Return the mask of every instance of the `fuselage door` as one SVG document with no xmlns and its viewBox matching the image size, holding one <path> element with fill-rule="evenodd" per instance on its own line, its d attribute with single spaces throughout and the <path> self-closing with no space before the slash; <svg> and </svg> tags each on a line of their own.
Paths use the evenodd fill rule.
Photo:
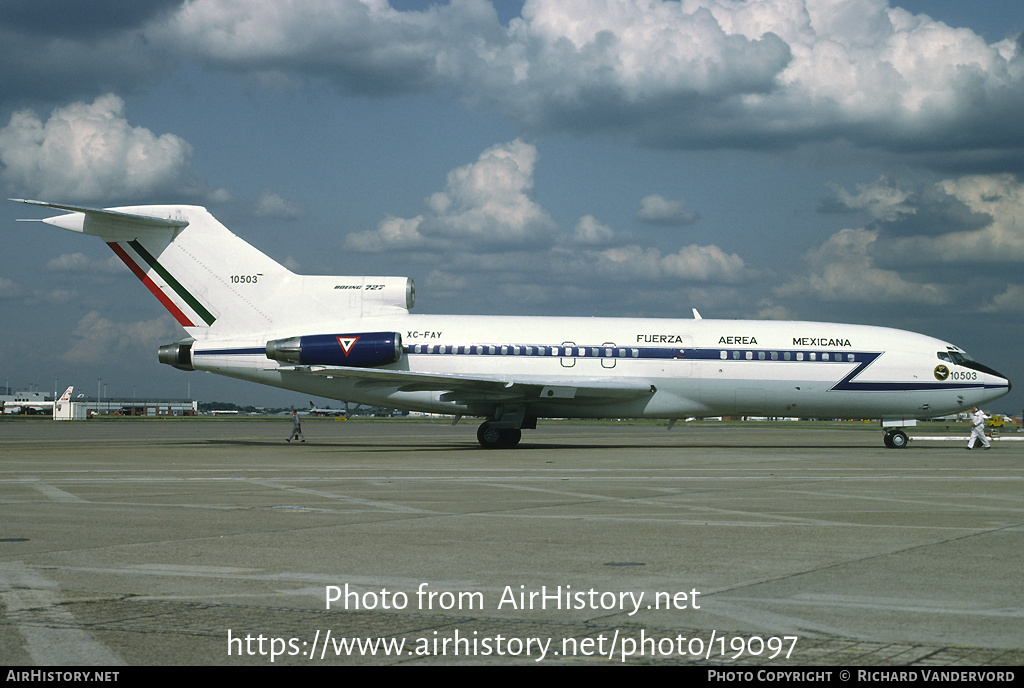
<svg viewBox="0 0 1024 688">
<path fill-rule="evenodd" d="M 601 345 L 601 363 L 603 368 L 614 368 L 616 364 L 616 348 L 614 343 L 606 342 Z"/>
<path fill-rule="evenodd" d="M 560 352 L 561 356 L 561 365 L 564 367 L 574 367 L 576 360 L 575 355 L 575 348 L 576 346 L 574 342 L 566 341 L 561 344 Z"/>
</svg>

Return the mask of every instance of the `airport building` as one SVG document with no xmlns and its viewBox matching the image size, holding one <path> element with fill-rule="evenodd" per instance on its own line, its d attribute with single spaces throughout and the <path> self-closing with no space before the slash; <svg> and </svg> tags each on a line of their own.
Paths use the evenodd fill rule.
<svg viewBox="0 0 1024 688">
<path fill-rule="evenodd" d="M 55 420 L 69 420 L 84 419 L 94 415 L 145 416 L 151 417 L 164 416 L 177 416 L 198 415 L 198 400 L 147 400 L 111 398 L 100 401 L 84 399 L 73 399 L 68 402 L 59 402 L 54 405 L 53 416 Z"/>
<path fill-rule="evenodd" d="M 27 392 L 4 390 L 7 394 L 0 394 L 0 412 L 7 415 L 51 415 L 56 420 L 71 420 L 86 419 L 94 415 L 147 416 L 171 416 L 196 415 L 198 411 L 198 401 L 181 399 L 159 400 L 146 400 L 119 398 L 108 398 L 100 399 L 83 397 L 54 400 L 54 395 L 36 391 Z"/>
</svg>

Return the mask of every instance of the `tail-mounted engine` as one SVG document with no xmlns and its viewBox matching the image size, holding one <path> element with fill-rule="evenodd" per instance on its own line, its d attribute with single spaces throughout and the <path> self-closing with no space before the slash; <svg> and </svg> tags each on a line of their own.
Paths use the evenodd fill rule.
<svg viewBox="0 0 1024 688">
<path fill-rule="evenodd" d="M 194 340 L 188 339 L 171 344 L 159 346 L 158 359 L 160 363 L 167 364 L 184 371 L 195 371 L 192 361 L 192 347 Z"/>
<path fill-rule="evenodd" d="M 373 332 L 366 333 L 311 335 L 268 341 L 266 347 L 266 355 L 270 359 L 286 363 L 302 365 L 325 365 L 359 367 L 375 367 L 394 363 L 400 359 L 403 352 L 400 333 L 395 332 Z"/>
</svg>

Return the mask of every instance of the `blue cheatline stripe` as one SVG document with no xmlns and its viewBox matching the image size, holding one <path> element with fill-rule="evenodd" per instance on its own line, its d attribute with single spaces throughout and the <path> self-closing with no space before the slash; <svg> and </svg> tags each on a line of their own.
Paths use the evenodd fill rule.
<svg viewBox="0 0 1024 688">
<path fill-rule="evenodd" d="M 266 347 L 244 347 L 242 348 L 208 349 L 204 350 L 193 350 L 193 356 L 212 355 L 259 355 L 266 356 Z"/>
</svg>

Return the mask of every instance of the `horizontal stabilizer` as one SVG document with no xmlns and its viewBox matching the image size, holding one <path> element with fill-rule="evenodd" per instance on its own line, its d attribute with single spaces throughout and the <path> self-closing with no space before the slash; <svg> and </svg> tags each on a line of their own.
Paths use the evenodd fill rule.
<svg viewBox="0 0 1024 688">
<path fill-rule="evenodd" d="M 100 209 L 67 205 L 24 199 L 9 199 L 13 201 L 32 205 L 68 211 L 75 214 L 59 216 L 42 220 L 48 224 L 72 231 L 88 234 L 106 234 L 112 230 L 169 229 L 181 229 L 188 226 L 188 221 L 180 219 L 164 218 L 106 209 Z"/>
</svg>

